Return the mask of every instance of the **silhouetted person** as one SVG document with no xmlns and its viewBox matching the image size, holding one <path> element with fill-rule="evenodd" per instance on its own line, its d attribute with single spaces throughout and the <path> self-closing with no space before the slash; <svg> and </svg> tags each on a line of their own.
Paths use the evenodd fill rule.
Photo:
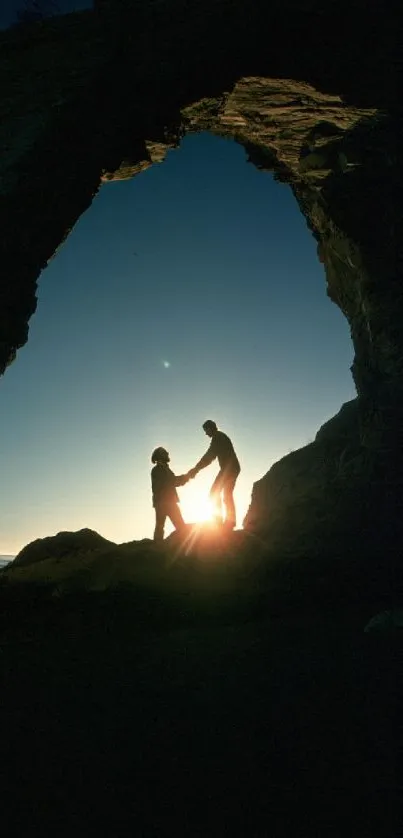
<svg viewBox="0 0 403 838">
<path fill-rule="evenodd" d="M 214 515 L 217 522 L 223 523 L 222 508 L 222 494 L 226 511 L 225 524 L 230 530 L 236 526 L 236 514 L 233 494 L 236 481 L 240 471 L 240 465 L 230 438 L 224 433 L 218 429 L 216 423 L 212 420 L 207 420 L 203 425 L 204 432 L 211 438 L 211 443 L 207 452 L 199 461 L 194 468 L 188 472 L 188 476 L 192 478 L 201 470 L 206 467 L 217 458 L 220 466 L 220 470 L 211 487 L 210 495 L 215 511 Z"/>
<path fill-rule="evenodd" d="M 186 475 L 176 476 L 171 470 L 168 465 L 170 458 L 168 451 L 162 447 L 158 447 L 152 452 L 151 460 L 155 465 L 151 472 L 152 492 L 156 518 L 154 537 L 154 541 L 162 541 L 164 536 L 164 527 L 168 516 L 177 531 L 185 529 L 186 525 L 178 505 L 180 499 L 175 487 L 183 485 L 188 482 L 190 476 Z"/>
</svg>

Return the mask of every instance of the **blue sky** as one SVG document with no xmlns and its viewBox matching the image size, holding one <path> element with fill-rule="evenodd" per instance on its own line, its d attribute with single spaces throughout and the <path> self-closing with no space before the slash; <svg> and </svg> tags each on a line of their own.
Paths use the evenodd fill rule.
<svg viewBox="0 0 403 838">
<path fill-rule="evenodd" d="M 187 471 L 206 450 L 208 441 L 200 427 L 206 418 L 213 418 L 232 438 L 243 468 L 236 490 L 239 524 L 246 511 L 253 483 L 280 457 L 312 439 L 320 425 L 356 394 L 350 371 L 353 355 L 348 325 L 338 308 L 327 298 L 324 271 L 316 256 L 316 244 L 289 188 L 246 163 L 245 151 L 235 143 L 204 134 L 186 137 L 179 148 L 169 153 L 166 161 L 128 181 L 105 184 L 40 278 L 38 310 L 31 321 L 29 341 L 0 382 L 0 456 L 3 478 L 0 490 L 0 553 L 15 553 L 32 539 L 89 526 L 117 543 L 152 536 L 153 516 L 150 494 L 150 452 L 157 445 L 168 447 L 175 472 Z M 180 491 L 184 516 L 192 521 L 218 469 L 212 465 Z"/>
</svg>

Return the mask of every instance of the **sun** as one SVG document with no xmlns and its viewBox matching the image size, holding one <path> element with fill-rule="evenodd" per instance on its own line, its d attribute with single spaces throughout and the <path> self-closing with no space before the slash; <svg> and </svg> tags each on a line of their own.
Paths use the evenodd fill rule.
<svg viewBox="0 0 403 838">
<path fill-rule="evenodd" d="M 181 508 L 184 519 L 190 523 L 196 523 L 210 521 L 212 518 L 212 507 L 208 497 L 199 491 L 194 491 L 185 498 L 185 496 L 181 503 Z"/>
</svg>

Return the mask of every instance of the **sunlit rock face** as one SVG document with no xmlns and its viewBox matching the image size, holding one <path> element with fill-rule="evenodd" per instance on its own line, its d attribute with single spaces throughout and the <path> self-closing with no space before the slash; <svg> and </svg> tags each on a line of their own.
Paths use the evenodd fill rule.
<svg viewBox="0 0 403 838">
<path fill-rule="evenodd" d="M 4 370 L 27 339 L 29 319 L 36 308 L 36 279 L 101 185 L 112 179 L 131 177 L 149 165 L 163 161 L 167 148 L 177 145 L 186 132 L 205 130 L 235 139 L 245 147 L 252 163 L 290 185 L 318 245 L 318 255 L 325 267 L 329 295 L 349 320 L 355 351 L 353 374 L 357 388 L 361 445 L 392 462 L 402 450 L 403 382 L 402 204 L 400 199 L 403 146 L 399 139 L 400 111 L 398 67 L 399 27 L 387 7 L 356 0 L 353 12 L 348 0 L 325 4 L 320 0 L 254 0 L 200 0 L 195 4 L 179 0 L 98 0 L 94 10 L 42 22 L 28 32 L 14 30 L 0 34 L 1 75 L 0 80 L 0 206 L 1 240 L 0 372 Z"/>
</svg>

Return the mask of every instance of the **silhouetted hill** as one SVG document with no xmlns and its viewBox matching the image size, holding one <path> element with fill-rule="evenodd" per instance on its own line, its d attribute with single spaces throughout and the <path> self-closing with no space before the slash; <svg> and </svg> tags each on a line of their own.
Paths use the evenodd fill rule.
<svg viewBox="0 0 403 838">
<path fill-rule="evenodd" d="M 29 602 L 29 612 L 36 610 L 40 620 L 41 607 L 85 613 L 88 620 L 102 606 L 103 612 L 129 609 L 133 621 L 150 627 L 162 621 L 167 626 L 213 618 L 223 619 L 288 612 L 293 609 L 339 607 L 351 603 L 370 604 L 378 609 L 398 604 L 401 596 L 400 557 L 391 552 L 380 560 L 354 547 L 337 550 L 334 543 L 315 545 L 309 551 L 306 540 L 297 551 L 294 539 L 283 540 L 283 551 L 279 553 L 277 542 L 245 531 L 226 532 L 207 525 L 189 525 L 186 537 L 173 533 L 161 546 L 148 539 L 117 545 L 86 529 L 74 533 L 66 532 L 34 542 L 23 550 L 10 567 L 3 569 L 0 576 L 0 599 L 15 625 Z"/>
<path fill-rule="evenodd" d="M 48 537 L 31 542 L 20 551 L 15 558 L 14 565 L 16 567 L 26 566 L 50 558 L 60 561 L 62 558 L 71 560 L 74 557 L 87 555 L 106 547 L 111 547 L 114 543 L 104 538 L 94 531 L 85 528 L 76 532 L 62 532 L 55 536 Z"/>
<path fill-rule="evenodd" d="M 55 536 L 36 540 L 23 549 L 11 567 L 2 573 L 0 589 L 10 594 L 12 589 L 41 591 L 44 597 L 80 596 L 94 592 L 114 595 L 118 592 L 133 600 L 151 591 L 161 597 L 197 595 L 201 592 L 206 596 L 233 593 L 234 587 L 246 588 L 247 579 L 256 568 L 266 547 L 259 539 L 242 531 L 228 533 L 206 525 L 188 525 L 186 537 L 180 537 L 174 532 L 161 546 L 148 539 L 116 545 L 90 530 L 84 529 L 77 532 L 61 532 Z"/>
</svg>

